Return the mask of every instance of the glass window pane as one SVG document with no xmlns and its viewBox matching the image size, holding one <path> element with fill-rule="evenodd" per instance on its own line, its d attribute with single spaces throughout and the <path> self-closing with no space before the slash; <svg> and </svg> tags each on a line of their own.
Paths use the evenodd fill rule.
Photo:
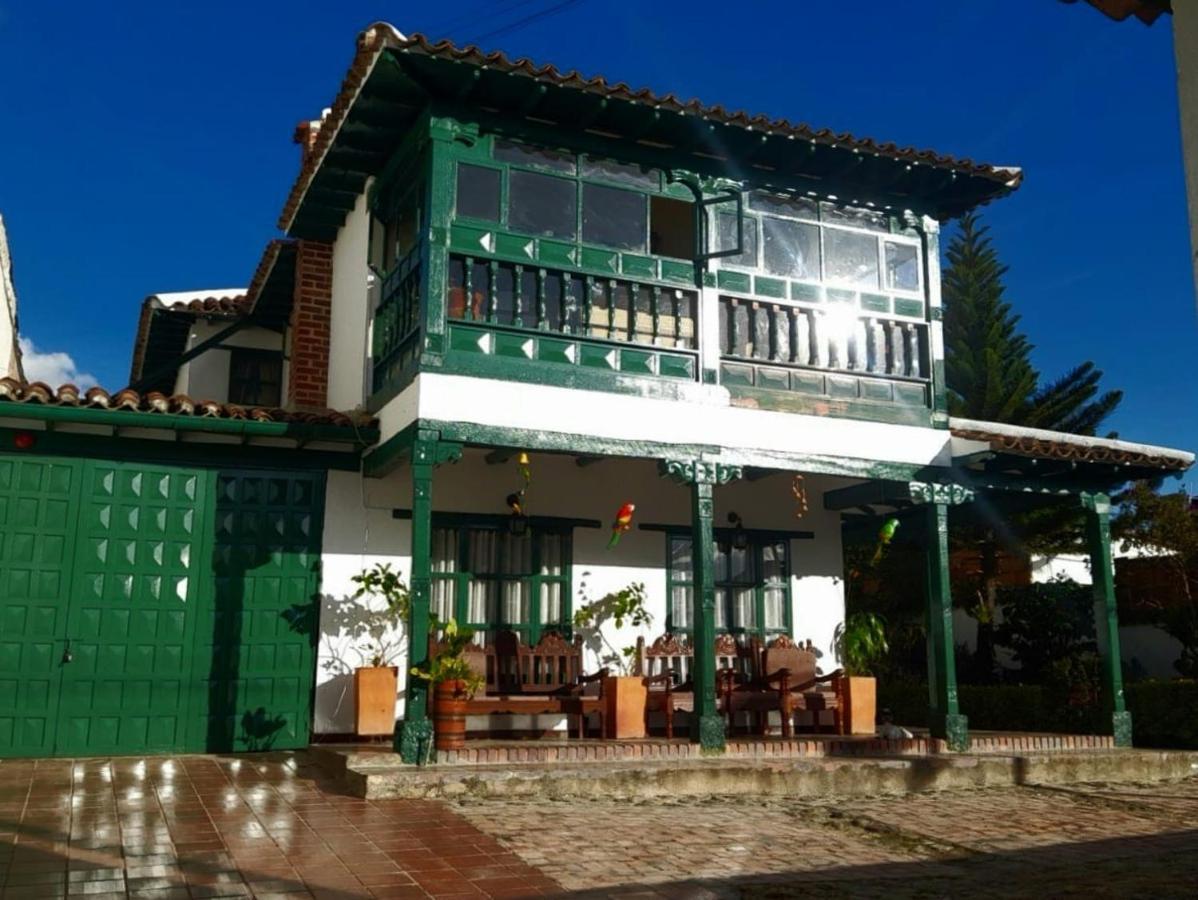
<svg viewBox="0 0 1198 900">
<path fill-rule="evenodd" d="M 817 206 L 816 202 L 808 198 L 796 197 L 787 197 L 761 192 L 752 192 L 749 196 L 749 204 L 750 208 L 764 212 L 780 215 L 814 220 L 818 218 Z"/>
<path fill-rule="evenodd" d="M 502 608 L 502 623 L 508 625 L 523 625 L 529 623 L 529 584 L 521 579 L 520 581 L 504 581 L 501 586 L 503 607 Z"/>
<path fill-rule="evenodd" d="M 755 594 L 755 589 L 750 587 L 732 589 L 732 614 L 733 618 L 732 627 L 739 629 L 752 630 L 757 628 Z"/>
<path fill-rule="evenodd" d="M 499 622 L 498 589 L 500 583 L 493 581 L 485 581 L 473 578 L 468 585 L 467 616 L 468 624 L 479 626 L 488 626 Z"/>
<path fill-rule="evenodd" d="M 826 280 L 864 288 L 877 288 L 879 272 L 877 240 L 874 236 L 827 227 L 824 231 Z"/>
<path fill-rule="evenodd" d="M 841 206 L 830 202 L 823 202 L 821 206 L 821 217 L 823 221 L 883 232 L 889 232 L 887 217 L 882 212 L 861 208 Z"/>
<path fill-rule="evenodd" d="M 655 169 L 645 169 L 637 165 L 620 163 L 612 160 L 588 157 L 582 159 L 582 173 L 584 177 L 602 179 L 655 190 L 660 188 L 660 171 Z"/>
<path fill-rule="evenodd" d="M 670 614 L 672 627 L 676 630 L 689 630 L 692 626 L 692 587 L 685 585 L 673 585 L 670 599 L 671 607 Z"/>
<path fill-rule="evenodd" d="M 564 624 L 563 605 L 562 606 L 563 586 L 560 582 L 544 582 L 541 586 L 541 624 Z"/>
<path fill-rule="evenodd" d="M 714 578 L 717 583 L 728 582 L 728 544 L 721 542 L 714 542 Z"/>
<path fill-rule="evenodd" d="M 737 255 L 722 258 L 723 263 L 750 268 L 757 268 L 757 220 L 746 215 L 743 219 L 743 233 L 741 237 L 743 252 Z M 733 213 L 721 212 L 717 219 L 719 234 L 719 246 L 729 248 L 737 246 L 737 215 Z"/>
<path fill-rule="evenodd" d="M 691 539 L 684 537 L 669 537 L 670 567 L 674 580 L 689 580 L 693 577 L 692 566 Z"/>
<path fill-rule="evenodd" d="M 457 177 L 457 196 L 456 209 L 457 215 L 497 222 L 500 216 L 500 170 L 459 163 Z"/>
<path fill-rule="evenodd" d="M 469 532 L 467 552 L 467 571 L 476 574 L 491 574 L 498 572 L 498 548 L 497 533 L 489 530 L 473 530 Z"/>
<path fill-rule="evenodd" d="M 521 143 L 496 140 L 492 156 L 497 160 L 524 165 L 538 166 L 572 174 L 577 170 L 574 155 Z"/>
<path fill-rule="evenodd" d="M 785 590 L 781 588 L 767 588 L 764 593 L 764 613 L 765 617 L 764 628 L 771 630 L 781 630 L 785 628 Z"/>
<path fill-rule="evenodd" d="M 716 631 L 721 632 L 728 630 L 728 598 L 726 592 L 722 590 L 716 590 L 715 614 L 714 618 Z"/>
<path fill-rule="evenodd" d="M 591 184 L 583 184 L 583 211 L 582 236 L 584 241 L 625 250 L 644 252 L 646 248 L 647 218 L 647 197 L 639 193 Z"/>
<path fill-rule="evenodd" d="M 786 561 L 786 547 L 784 542 L 765 544 L 762 548 L 762 559 L 763 565 L 762 580 L 766 585 L 782 581 L 786 575 L 785 567 Z"/>
<path fill-rule="evenodd" d="M 451 578 L 433 577 L 431 584 L 431 590 L 430 607 L 432 615 L 436 617 L 443 622 L 455 617 L 456 581 Z"/>
<path fill-rule="evenodd" d="M 751 581 L 753 577 L 752 566 L 752 548 L 739 549 L 731 546 L 729 556 L 729 573 L 728 580 L 738 582 Z"/>
<path fill-rule="evenodd" d="M 814 225 L 767 217 L 761 219 L 763 234 L 763 266 L 771 274 L 808 279 L 820 278 L 819 259 L 819 228 Z"/>
<path fill-rule="evenodd" d="M 559 534 L 545 534 L 540 537 L 540 571 L 542 575 L 562 576 L 562 564 L 564 537 Z"/>
<path fill-rule="evenodd" d="M 532 566 L 531 562 L 532 536 L 527 533 L 521 536 L 505 535 L 503 540 L 502 573 L 506 575 L 524 575 L 531 574 Z"/>
<path fill-rule="evenodd" d="M 532 234 L 568 239 L 573 239 L 576 233 L 576 182 L 565 179 L 528 172 L 512 170 L 510 174 L 509 189 L 508 223 L 512 229 Z"/>
<path fill-rule="evenodd" d="M 917 246 L 886 241 L 884 245 L 885 249 L 886 274 L 887 288 L 914 291 L 919 289 L 919 255 Z"/>
<path fill-rule="evenodd" d="M 433 573 L 450 573 L 457 570 L 457 555 L 458 533 L 455 529 L 438 528 L 432 531 L 432 548 L 431 569 Z"/>
</svg>

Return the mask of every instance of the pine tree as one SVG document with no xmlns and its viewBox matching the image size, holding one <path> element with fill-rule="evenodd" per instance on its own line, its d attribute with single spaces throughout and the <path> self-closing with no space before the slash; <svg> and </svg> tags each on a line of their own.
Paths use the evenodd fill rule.
<svg viewBox="0 0 1198 900">
<path fill-rule="evenodd" d="M 1091 361 L 1084 362 L 1053 382 L 1041 386 L 1039 373 L 1031 363 L 1032 344 L 1019 329 L 1020 318 L 1004 298 L 1003 278 L 1008 268 L 1000 263 L 986 228 L 971 211 L 963 216 L 946 252 L 947 262 L 942 281 L 945 313 L 946 374 L 950 413 L 960 417 L 1093 435 L 1122 399 L 1122 391 L 1098 392 L 1102 373 Z"/>
<path fill-rule="evenodd" d="M 1041 385 L 1041 376 L 1031 362 L 1032 344 L 1019 328 L 1020 319 L 1004 296 L 1003 278 L 1008 268 L 1001 263 L 985 228 L 972 212 L 964 215 L 946 250 L 947 262 L 942 278 L 949 414 L 966 418 L 1089 435 L 1094 435 L 1122 399 L 1121 391 L 1100 392 L 1101 371 L 1088 360 L 1054 381 Z M 993 627 L 998 595 L 999 548 L 1018 554 L 1070 545 L 1076 540 L 1077 513 L 1071 509 L 1009 507 L 1004 498 L 995 495 L 982 504 L 954 511 L 953 546 L 978 551 L 978 568 L 955 592 L 979 621 L 975 676 L 986 677 L 994 668 Z"/>
</svg>

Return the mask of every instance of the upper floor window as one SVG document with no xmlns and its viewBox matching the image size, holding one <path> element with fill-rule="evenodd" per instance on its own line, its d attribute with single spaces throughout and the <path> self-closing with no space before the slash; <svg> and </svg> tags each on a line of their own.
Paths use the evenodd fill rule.
<svg viewBox="0 0 1198 900">
<path fill-rule="evenodd" d="M 714 541 L 715 623 L 717 632 L 755 634 L 786 633 L 790 631 L 790 573 L 788 540 L 743 533 L 720 532 Z M 693 628 L 694 583 L 692 541 L 689 536 L 672 534 L 667 537 L 669 590 L 668 631 L 688 632 Z"/>
<path fill-rule="evenodd" d="M 276 351 L 233 347 L 230 351 L 230 362 L 228 403 L 245 406 L 278 407 L 281 403 L 282 381 L 282 352 Z"/>
<path fill-rule="evenodd" d="M 571 154 L 522 143 L 495 139 L 491 165 L 460 161 L 457 168 L 455 210 L 459 217 L 501 225 L 514 232 L 630 252 L 693 260 L 697 249 L 697 225 L 694 203 L 688 198 L 671 196 L 665 187 L 662 171 L 591 156 Z"/>
<path fill-rule="evenodd" d="M 723 265 L 760 270 L 775 276 L 832 284 L 862 290 L 880 290 L 917 293 L 922 287 L 920 242 L 917 236 L 890 233 L 887 217 L 876 210 L 838 205 L 830 202 L 754 191 L 748 195 L 748 209 L 740 222 L 742 254 L 723 257 Z M 736 246 L 737 215 L 720 211 L 716 225 L 721 246 Z"/>
<path fill-rule="evenodd" d="M 388 273 L 418 246 L 424 218 L 422 186 L 414 186 L 391 211 L 384 216 L 376 215 L 371 224 L 370 247 L 370 263 L 378 270 Z"/>
</svg>

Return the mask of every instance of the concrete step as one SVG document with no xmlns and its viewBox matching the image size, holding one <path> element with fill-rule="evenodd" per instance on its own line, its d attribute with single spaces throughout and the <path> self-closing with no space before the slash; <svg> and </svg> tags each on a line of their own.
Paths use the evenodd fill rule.
<svg viewBox="0 0 1198 900">
<path fill-rule="evenodd" d="M 728 795 L 785 796 L 809 798 L 890 795 L 917 792 L 1031 784 L 1066 784 L 1084 782 L 1136 782 L 1169 780 L 1198 775 L 1198 753 L 1142 750 L 1101 750 L 1077 753 L 971 754 L 918 757 L 867 757 L 806 759 L 714 758 L 645 759 L 582 763 L 406 766 L 390 753 L 343 754 L 343 782 L 352 794 L 370 799 L 460 797 L 507 798 L 511 797 L 640 799 L 666 797 Z"/>
</svg>

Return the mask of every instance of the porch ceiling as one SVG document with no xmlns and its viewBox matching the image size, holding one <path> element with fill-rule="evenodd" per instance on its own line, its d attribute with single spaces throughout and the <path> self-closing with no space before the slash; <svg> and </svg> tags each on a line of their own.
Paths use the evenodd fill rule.
<svg viewBox="0 0 1198 900">
<path fill-rule="evenodd" d="M 788 121 L 707 104 L 570 71 L 469 46 L 459 48 L 448 41 L 432 42 L 419 33 L 407 38 L 388 23 L 377 23 L 359 35 L 357 54 L 286 203 L 278 225 L 290 235 L 331 240 L 371 175 L 378 174 L 410 125 L 431 100 L 452 104 L 467 103 L 475 111 L 512 116 L 567 131 L 613 136 L 639 145 L 640 149 L 691 157 L 696 168 L 752 169 L 761 178 L 802 178 L 814 187 L 850 200 L 883 198 L 946 219 L 1015 190 L 1023 179 L 1020 169 L 988 164 Z"/>
</svg>

